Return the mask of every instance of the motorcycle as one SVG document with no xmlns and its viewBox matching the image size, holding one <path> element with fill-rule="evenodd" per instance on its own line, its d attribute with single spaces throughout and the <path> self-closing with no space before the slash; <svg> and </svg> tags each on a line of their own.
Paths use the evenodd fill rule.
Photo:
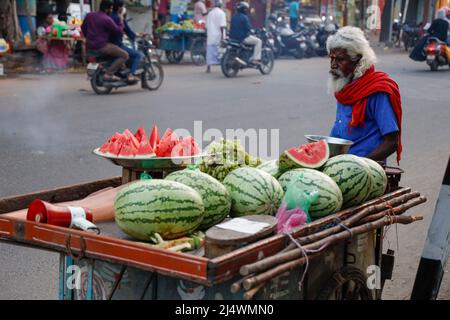
<svg viewBox="0 0 450 320">
<path fill-rule="evenodd" d="M 223 74 L 228 78 L 236 76 L 240 70 L 248 68 L 258 69 L 262 74 L 267 75 L 273 70 L 274 64 L 274 56 L 271 42 L 269 40 L 267 29 L 264 28 L 256 34 L 262 41 L 262 47 L 261 64 L 255 64 L 250 61 L 253 54 L 253 46 L 229 39 L 223 40 L 222 45 L 225 49 L 221 61 L 221 69 Z"/>
<path fill-rule="evenodd" d="M 430 67 L 431 71 L 437 71 L 440 66 L 450 65 L 450 49 L 447 43 L 441 41 L 435 37 L 430 37 L 427 41 L 426 46 L 425 44 L 424 52 L 426 56 L 426 64 Z"/>
<path fill-rule="evenodd" d="M 402 28 L 403 30 L 402 39 L 404 46 L 406 52 L 410 48 L 414 48 L 417 44 L 421 36 L 421 32 L 420 27 L 416 26 L 416 27 L 409 26 L 406 22 Z"/>
<path fill-rule="evenodd" d="M 138 51 L 142 53 L 143 57 L 139 66 L 138 70 L 141 79 L 138 81 L 128 82 L 128 76 L 130 72 L 129 66 L 129 62 L 114 74 L 121 79 L 117 81 L 109 81 L 104 79 L 107 68 L 113 63 L 114 59 L 110 57 L 102 55 L 97 51 L 88 51 L 88 59 L 87 74 L 92 88 L 94 92 L 100 95 L 104 94 L 108 94 L 114 89 L 135 85 L 140 81 L 142 89 L 157 90 L 162 84 L 164 77 L 163 69 L 160 63 L 152 58 L 152 53 L 153 45 L 151 40 L 144 36 L 145 37 L 138 37 L 136 42 Z"/>
<path fill-rule="evenodd" d="M 272 14 L 269 18 L 269 22 L 268 27 L 274 38 L 274 53 L 276 57 L 283 55 L 291 55 L 298 59 L 304 58 L 307 46 L 305 37 L 299 33 L 296 33 L 291 29 L 290 24 L 281 17 L 276 17 Z"/>
</svg>

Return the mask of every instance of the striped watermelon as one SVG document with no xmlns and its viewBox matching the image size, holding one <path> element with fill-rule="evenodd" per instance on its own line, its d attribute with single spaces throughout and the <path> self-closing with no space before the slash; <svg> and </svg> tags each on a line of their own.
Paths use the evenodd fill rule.
<svg viewBox="0 0 450 320">
<path fill-rule="evenodd" d="M 220 222 L 229 214 L 231 207 L 231 197 L 227 189 L 217 180 L 209 175 L 202 172 L 198 169 L 187 168 L 187 169 L 174 172 L 168 175 L 165 179 L 182 183 L 194 189 L 201 195 L 205 208 L 205 212 L 202 223 L 200 225 L 199 229 L 205 229 Z"/>
<path fill-rule="evenodd" d="M 145 241 L 149 241 L 154 233 L 159 233 L 163 239 L 172 239 L 180 237 L 196 229 L 202 221 L 204 213 L 204 205 L 201 197 L 197 191 L 185 185 L 177 182 L 156 179 L 152 180 L 143 180 L 132 183 L 119 191 L 116 197 L 114 205 L 115 211 L 115 219 L 119 228 L 127 234 L 134 238 Z"/>
<path fill-rule="evenodd" d="M 388 181 L 386 173 L 382 166 L 375 161 L 371 159 L 365 158 L 361 158 L 369 165 L 372 181 L 372 187 L 367 200 L 373 199 L 379 197 L 385 193 Z"/>
<path fill-rule="evenodd" d="M 278 178 L 281 174 L 280 169 L 279 171 L 278 160 L 276 159 L 274 160 L 270 160 L 265 162 L 258 166 L 257 167 L 257 168 L 266 172 L 272 175 L 273 177 Z"/>
<path fill-rule="evenodd" d="M 372 185 L 372 180 L 369 167 L 364 160 L 357 156 L 348 154 L 344 154 L 342 155 L 338 155 L 329 159 L 322 168 L 322 171 L 333 179 L 338 185 L 342 192 L 344 203 L 344 207 L 349 207 L 361 204 L 368 199 Z"/>
<path fill-rule="evenodd" d="M 290 183 L 294 183 L 304 188 L 309 191 L 317 190 L 319 194 L 318 198 L 311 204 L 308 212 L 312 218 L 319 218 L 336 212 L 340 210 L 343 203 L 343 199 L 341 191 L 336 183 L 329 177 L 325 174 L 317 170 L 304 168 L 300 169 L 295 169 L 285 172 L 279 179 L 280 183 L 285 191 Z"/>
<path fill-rule="evenodd" d="M 281 186 L 275 178 L 269 174 L 259 169 L 248 167 L 242 167 L 230 172 L 225 178 L 223 183 L 230 193 L 232 200 L 231 216 L 258 215 L 263 214 L 274 215 L 281 203 L 284 194 Z"/>
</svg>

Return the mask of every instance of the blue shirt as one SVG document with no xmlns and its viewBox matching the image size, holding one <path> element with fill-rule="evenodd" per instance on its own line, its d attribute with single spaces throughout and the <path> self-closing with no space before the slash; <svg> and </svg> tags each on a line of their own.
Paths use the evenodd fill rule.
<svg viewBox="0 0 450 320">
<path fill-rule="evenodd" d="M 247 15 L 242 13 L 237 13 L 232 17 L 230 25 L 230 30 L 229 37 L 233 40 L 242 41 L 250 35 L 250 32 L 252 28 L 250 22 L 250 21 Z"/>
<path fill-rule="evenodd" d="M 296 1 L 292 1 L 289 6 L 289 17 L 292 18 L 298 18 L 299 3 Z"/>
<path fill-rule="evenodd" d="M 123 45 L 123 34 L 113 34 L 110 39 L 111 43 L 112 43 L 120 47 Z M 131 29 L 126 21 L 124 21 L 124 33 L 129 37 L 130 41 L 134 41 L 136 37 L 136 35 Z M 120 21 L 119 14 L 118 16 L 117 12 L 111 12 L 111 17 L 116 24 L 119 25 Z"/>
<path fill-rule="evenodd" d="M 337 105 L 336 120 L 331 131 L 331 136 L 353 141 L 354 143 L 349 150 L 349 153 L 359 156 L 366 156 L 383 142 L 383 136 L 392 132 L 399 131 L 396 119 L 388 94 L 380 92 L 368 97 L 365 113 L 365 126 L 351 127 L 349 133 L 349 123 L 351 119 L 352 106 L 348 105 L 343 105 L 338 102 Z"/>
</svg>

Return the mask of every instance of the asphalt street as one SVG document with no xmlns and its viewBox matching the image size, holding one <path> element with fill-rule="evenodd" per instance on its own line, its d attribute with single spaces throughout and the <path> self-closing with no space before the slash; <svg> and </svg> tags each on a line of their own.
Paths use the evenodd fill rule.
<svg viewBox="0 0 450 320">
<path fill-rule="evenodd" d="M 93 93 L 84 74 L 44 75 L 30 75 L 0 80 L 0 197 L 14 195 L 108 177 L 120 175 L 120 168 L 90 153 L 114 132 L 145 126 L 149 131 L 155 122 L 159 128 L 184 128 L 193 132 L 194 121 L 202 121 L 203 132 L 214 127 L 224 133 L 226 129 L 279 129 L 279 150 L 304 143 L 304 134 L 328 134 L 335 117 L 335 98 L 327 94 L 328 61 L 325 57 L 300 60 L 277 60 L 272 75 L 263 76 L 254 70 L 244 70 L 236 79 L 225 79 L 217 67 L 211 74 L 204 73 L 204 68 L 190 65 L 164 65 L 166 76 L 163 86 L 156 92 L 145 91 L 138 87 L 121 89 L 108 96 L 98 96 Z M 450 72 L 448 68 L 432 73 L 424 63 L 411 62 L 403 52 L 380 53 L 378 68 L 390 74 L 400 85 L 404 111 L 403 134 L 402 186 L 409 186 L 428 197 L 427 203 L 410 211 L 410 214 L 424 215 L 424 221 L 410 225 L 390 228 L 385 245 L 396 251 L 396 258 L 393 280 L 386 283 L 384 294 L 385 299 L 408 299 L 411 291 L 420 257 L 450 152 Z M 57 299 L 59 256 L 53 253 L 0 243 L 0 299 Z M 450 299 L 450 275 L 448 266 L 440 293 L 440 299 Z M 395 165 L 393 156 L 389 163 Z"/>
</svg>

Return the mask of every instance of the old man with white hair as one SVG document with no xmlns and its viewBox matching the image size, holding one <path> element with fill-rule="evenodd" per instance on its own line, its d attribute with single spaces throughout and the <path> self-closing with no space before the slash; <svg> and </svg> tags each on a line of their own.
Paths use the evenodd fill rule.
<svg viewBox="0 0 450 320">
<path fill-rule="evenodd" d="M 353 141 L 349 153 L 379 161 L 385 162 L 388 156 L 397 151 L 397 162 L 400 161 L 402 148 L 401 139 L 401 131 L 402 111 L 400 91 L 397 83 L 385 73 L 375 70 L 376 56 L 362 30 L 355 27 L 348 26 L 342 28 L 334 35 L 329 37 L 327 41 L 327 49 L 329 53 L 330 63 L 329 91 L 335 95 L 337 102 L 336 120 L 331 131 L 331 136 Z"/>
</svg>

